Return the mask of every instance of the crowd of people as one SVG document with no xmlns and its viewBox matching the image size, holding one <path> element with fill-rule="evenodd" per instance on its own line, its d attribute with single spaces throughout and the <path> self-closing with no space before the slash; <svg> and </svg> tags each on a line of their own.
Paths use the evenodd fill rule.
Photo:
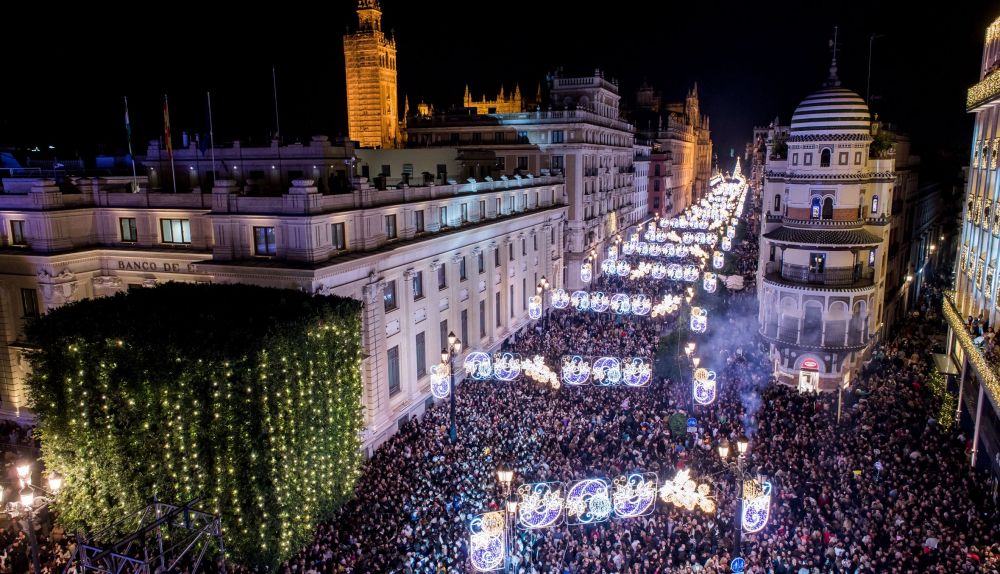
<svg viewBox="0 0 1000 574">
<path fill-rule="evenodd" d="M 766 477 L 773 486 L 769 524 L 758 533 L 744 535 L 740 551 L 751 574 L 859 574 L 921 572 L 1000 572 L 1000 517 L 995 496 L 982 477 L 970 470 L 965 454 L 968 437 L 939 423 L 939 403 L 927 384 L 933 370 L 928 353 L 944 330 L 938 313 L 941 291 L 929 284 L 915 313 L 891 341 L 877 345 L 864 369 L 845 395 L 804 393 L 772 382 L 767 348 L 753 337 L 757 305 L 753 289 L 719 292 L 708 333 L 697 338 L 702 365 L 718 372 L 718 398 L 709 406 L 692 405 L 690 378 L 660 375 L 644 388 L 563 385 L 557 390 L 523 377 L 512 382 L 466 380 L 456 389 L 458 441 L 450 443 L 448 411 L 444 402 L 401 428 L 365 465 L 353 498 L 317 529 L 312 541 L 279 568 L 283 574 L 437 574 L 469 572 L 469 521 L 476 514 L 501 509 L 505 495 L 495 473 L 501 465 L 514 469 L 515 484 L 615 476 L 632 471 L 654 472 L 664 482 L 683 469 L 708 486 L 717 504 L 715 512 L 691 511 L 658 501 L 650 515 L 583 526 L 559 525 L 545 530 L 517 530 L 511 543 L 510 571 L 520 574 L 726 574 L 735 555 L 736 471 L 718 455 L 717 446 L 747 434 L 751 441 L 744 468 L 752 475 Z M 564 355 L 644 356 L 670 362 L 684 361 L 683 351 L 662 346 L 662 336 L 684 326 L 677 319 L 623 318 L 564 309 L 526 328 L 505 342 L 505 349 L 527 356 L 542 355 L 555 370 Z M 594 290 L 684 294 L 687 284 L 603 277 L 596 280 Z M 0 530 L 0 572 L 26 572 L 23 534 L 17 528 Z M 732 252 L 736 272 L 752 287 L 757 255 L 756 234 L 750 234 Z M 679 431 L 668 423 L 679 414 L 697 421 L 697 429 Z M 52 565 L 60 547 L 54 543 L 45 558 Z"/>
</svg>

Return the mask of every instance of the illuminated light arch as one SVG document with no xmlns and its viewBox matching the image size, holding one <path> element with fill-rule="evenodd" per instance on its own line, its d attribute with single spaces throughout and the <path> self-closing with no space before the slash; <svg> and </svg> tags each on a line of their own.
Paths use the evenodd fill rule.
<svg viewBox="0 0 1000 574">
<path fill-rule="evenodd" d="M 649 361 L 640 357 L 635 357 L 628 359 L 624 359 L 622 370 L 623 375 L 622 379 L 625 385 L 632 387 L 640 387 L 645 386 L 650 383 L 652 372 L 652 367 Z"/>
<path fill-rule="evenodd" d="M 447 398 L 451 392 L 450 374 L 448 366 L 440 364 L 431 365 L 430 372 L 430 383 L 432 395 L 436 398 L 440 399 Z"/>
<path fill-rule="evenodd" d="M 613 510 L 617 518 L 634 518 L 643 516 L 652 512 L 657 495 L 658 480 L 656 473 L 634 473 L 616 478 L 613 482 L 612 503 Z"/>
<path fill-rule="evenodd" d="M 599 357 L 593 362 L 592 369 L 592 375 L 596 384 L 604 386 L 612 386 L 621 383 L 623 375 L 621 362 L 618 358 L 612 357 Z"/>
<path fill-rule="evenodd" d="M 588 311 L 591 307 L 590 294 L 585 291 L 575 291 L 571 297 L 571 303 L 574 308 L 581 311 Z"/>
<path fill-rule="evenodd" d="M 485 572 L 497 570 L 503 567 L 506 561 L 506 519 L 503 511 L 498 511 L 475 516 L 470 523 L 470 548 L 469 553 L 472 566 L 476 571 Z"/>
<path fill-rule="evenodd" d="M 717 386 L 715 372 L 704 368 L 699 368 L 695 370 L 693 381 L 693 396 L 696 403 L 703 405 L 709 405 L 715 402 Z"/>
<path fill-rule="evenodd" d="M 595 292 L 590 294 L 590 309 L 596 312 L 606 312 L 610 305 L 610 297 L 606 294 L 602 292 Z"/>
<path fill-rule="evenodd" d="M 495 353 L 493 357 L 493 369 L 495 378 L 504 381 L 511 381 L 517 378 L 521 372 L 521 363 L 520 356 L 515 353 L 503 352 L 505 353 Z"/>
<path fill-rule="evenodd" d="M 743 499 L 741 520 L 743 531 L 747 533 L 753 533 L 762 530 L 767 524 L 769 517 L 771 493 L 771 482 L 755 480 L 748 480 L 743 482 Z"/>
<path fill-rule="evenodd" d="M 551 292 L 551 303 L 554 308 L 560 309 L 564 309 L 570 305 L 570 295 L 563 289 L 559 288 Z"/>
<path fill-rule="evenodd" d="M 493 364 L 491 356 L 484 352 L 476 351 L 468 354 L 465 359 L 463 365 L 465 372 L 470 375 L 476 380 L 484 380 L 492 378 L 493 374 Z"/>
<path fill-rule="evenodd" d="M 603 479 L 585 479 L 572 484 L 569 488 L 566 499 L 567 520 L 569 524 L 591 524 L 606 521 L 612 513 L 612 506 L 610 492 L 610 487 L 607 481 Z"/>
<path fill-rule="evenodd" d="M 588 358 L 574 355 L 575 356 L 564 356 L 562 361 L 561 372 L 561 378 L 564 383 L 571 385 L 584 385 L 589 381 L 591 374 L 591 366 Z"/>
<path fill-rule="evenodd" d="M 537 529 L 550 527 L 559 524 L 563 518 L 563 493 L 565 489 L 565 484 L 561 482 L 542 482 L 519 485 L 517 492 L 520 499 L 517 510 L 518 522 L 523 529 Z"/>
<path fill-rule="evenodd" d="M 631 297 L 630 304 L 632 315 L 643 316 L 649 314 L 652 308 L 652 302 L 651 298 L 643 294 L 636 294 Z"/>
<path fill-rule="evenodd" d="M 610 307 L 614 313 L 621 315 L 624 314 L 629 314 L 631 310 L 630 298 L 627 294 L 621 293 L 615 293 L 610 299 Z"/>
</svg>

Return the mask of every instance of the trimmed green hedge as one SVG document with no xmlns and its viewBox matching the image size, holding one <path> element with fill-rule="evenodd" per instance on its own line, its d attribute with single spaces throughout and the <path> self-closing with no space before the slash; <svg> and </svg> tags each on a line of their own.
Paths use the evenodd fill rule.
<svg viewBox="0 0 1000 574">
<path fill-rule="evenodd" d="M 69 528 L 103 529 L 116 523 L 125 511 L 141 508 L 154 493 L 162 500 L 182 502 L 201 495 L 201 509 L 222 515 L 227 550 L 238 563 L 274 565 L 307 542 L 315 526 L 352 493 L 361 462 L 359 434 L 362 425 L 360 364 L 362 357 L 360 303 L 351 299 L 308 295 L 300 292 L 239 285 L 198 285 L 173 283 L 107 298 L 87 300 L 54 310 L 28 328 L 33 372 L 29 381 L 46 468 L 63 473 L 66 483 L 57 501 L 60 521 Z"/>
</svg>

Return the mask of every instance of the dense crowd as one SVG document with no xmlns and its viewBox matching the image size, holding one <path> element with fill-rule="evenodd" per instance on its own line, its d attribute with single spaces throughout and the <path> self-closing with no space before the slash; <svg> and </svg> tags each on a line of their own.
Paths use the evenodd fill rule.
<svg viewBox="0 0 1000 574">
<path fill-rule="evenodd" d="M 469 571 L 468 524 L 473 515 L 500 508 L 504 497 L 495 475 L 499 465 L 511 466 L 517 483 L 618 476 L 629 471 L 655 472 L 662 482 L 686 467 L 698 481 L 709 484 L 718 506 L 715 512 L 690 511 L 659 502 L 647 517 L 516 533 L 512 546 L 511 570 L 520 574 L 648 574 L 727 573 L 734 554 L 735 472 L 718 457 L 717 446 L 745 434 L 751 437 L 745 468 L 774 484 L 770 522 L 761 532 L 743 536 L 741 552 L 750 573 L 792 574 L 930 572 L 997 572 L 1000 561 L 1000 516 L 982 477 L 969 471 L 965 450 L 969 437 L 940 425 L 939 403 L 929 388 L 929 354 L 945 329 L 939 318 L 940 290 L 927 287 L 915 314 L 889 343 L 878 344 L 860 376 L 843 396 L 807 394 L 772 382 L 766 348 L 754 338 L 757 303 L 752 289 L 717 294 L 708 333 L 697 338 L 702 365 L 718 372 L 719 396 L 712 406 L 692 406 L 689 379 L 662 372 L 645 388 L 584 386 L 553 389 L 524 378 L 510 382 L 467 380 L 457 388 L 458 442 L 449 442 L 447 402 L 436 406 L 402 428 L 367 461 L 354 498 L 318 528 L 311 543 L 280 567 L 287 574 L 370 573 L 439 574 Z M 505 348 L 525 356 L 542 355 L 556 369 L 564 354 L 659 357 L 662 362 L 684 361 L 681 349 L 662 348 L 662 338 L 679 327 L 673 321 L 584 313 L 554 309 L 544 323 L 528 326 L 505 343 Z M 592 287 L 610 292 L 624 289 L 656 295 L 685 292 L 686 284 L 601 277 Z M 26 572 L 23 534 L 17 528 L 0 530 L 0 572 Z M 732 252 L 735 272 L 752 287 L 758 246 L 752 233 Z M 696 433 L 672 429 L 669 420 L 679 414 L 697 419 Z M 51 564 L 57 551 L 49 550 L 45 557 Z"/>
</svg>

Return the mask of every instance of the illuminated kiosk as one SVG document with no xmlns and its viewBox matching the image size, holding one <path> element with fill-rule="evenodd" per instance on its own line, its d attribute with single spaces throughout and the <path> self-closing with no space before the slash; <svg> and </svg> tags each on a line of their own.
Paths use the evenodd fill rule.
<svg viewBox="0 0 1000 574">
<path fill-rule="evenodd" d="M 811 392 L 819 390 L 819 362 L 813 358 L 804 358 L 799 365 L 798 390 L 801 392 Z"/>
</svg>

